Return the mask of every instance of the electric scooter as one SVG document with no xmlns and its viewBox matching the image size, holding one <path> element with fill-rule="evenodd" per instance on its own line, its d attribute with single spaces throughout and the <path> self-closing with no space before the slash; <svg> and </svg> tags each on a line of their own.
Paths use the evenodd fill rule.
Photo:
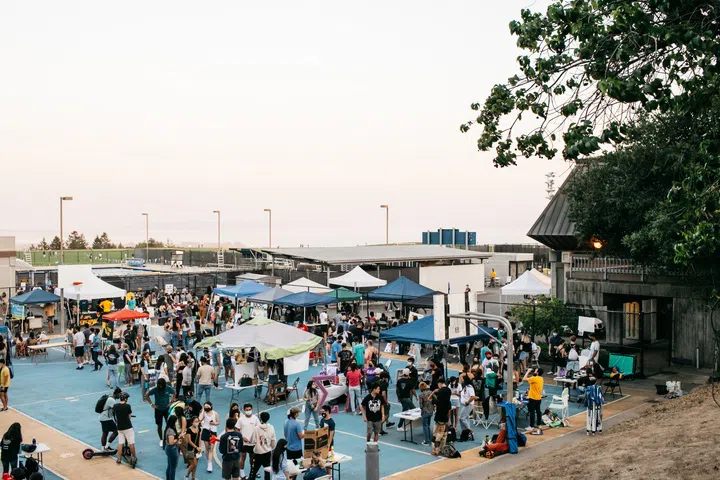
<svg viewBox="0 0 720 480">
<path fill-rule="evenodd" d="M 107 450 L 100 450 L 100 451 L 90 448 L 86 448 L 82 453 L 83 459 L 90 460 L 95 457 L 102 457 L 113 456 L 118 453 L 117 449 Z M 129 464 L 131 468 L 135 469 L 137 462 L 137 457 L 133 456 L 127 442 L 125 442 L 121 449 L 121 454 L 122 458 Z"/>
</svg>

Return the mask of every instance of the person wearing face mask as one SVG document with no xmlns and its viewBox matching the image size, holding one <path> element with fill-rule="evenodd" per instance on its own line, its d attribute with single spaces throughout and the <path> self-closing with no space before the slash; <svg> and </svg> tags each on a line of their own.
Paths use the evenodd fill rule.
<svg viewBox="0 0 720 480">
<path fill-rule="evenodd" d="M 241 480 L 248 480 L 244 469 L 246 457 L 249 457 L 248 466 L 250 469 L 254 456 L 254 448 L 257 442 L 257 437 L 256 430 L 260 423 L 259 419 L 253 413 L 252 406 L 249 402 L 243 405 L 243 413 L 237 422 L 236 426 L 243 438 L 243 444 L 240 462 Z"/>
<path fill-rule="evenodd" d="M 226 419 L 230 419 L 239 420 L 240 415 L 240 411 L 239 406 L 237 403 L 233 402 L 230 406 L 229 413 Z"/>
<path fill-rule="evenodd" d="M 207 455 L 207 472 L 212 472 L 214 447 L 210 442 L 211 436 L 217 436 L 217 428 L 219 424 L 219 418 L 218 413 L 213 410 L 213 406 L 211 402 L 207 401 L 203 406 L 203 410 L 200 416 L 200 421 L 202 429 L 201 434 L 201 439 L 204 443 L 205 451 Z"/>
<path fill-rule="evenodd" d="M 195 480 L 195 474 L 198 462 L 198 458 L 201 454 L 200 440 L 201 438 L 200 421 L 197 416 L 191 418 L 188 429 L 185 435 L 185 449 L 183 454 L 187 469 L 185 479 L 190 480 Z"/>
<path fill-rule="evenodd" d="M 254 449 L 254 456 L 251 470 L 250 479 L 254 479 L 261 468 L 267 467 L 271 465 L 272 452 L 276 445 L 277 441 L 274 427 L 268 423 L 271 415 L 267 412 L 262 412 L 259 417 L 260 419 L 260 424 L 256 429 L 256 443 Z M 269 480 L 270 476 L 269 472 L 265 472 L 265 480 Z"/>
</svg>

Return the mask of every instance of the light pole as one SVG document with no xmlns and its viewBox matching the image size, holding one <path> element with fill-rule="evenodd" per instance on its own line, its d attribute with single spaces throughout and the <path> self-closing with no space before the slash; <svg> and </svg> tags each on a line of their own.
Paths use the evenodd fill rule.
<svg viewBox="0 0 720 480">
<path fill-rule="evenodd" d="M 64 264 L 64 250 L 63 229 L 63 201 L 70 201 L 74 198 L 69 196 L 65 196 L 60 198 L 60 264 Z"/>
<path fill-rule="evenodd" d="M 272 210 L 267 208 L 263 211 L 268 212 L 269 216 L 269 242 L 268 247 L 272 249 Z"/>
<path fill-rule="evenodd" d="M 386 245 L 389 245 L 389 205 L 381 205 L 380 208 L 382 208 L 386 210 Z"/>
<path fill-rule="evenodd" d="M 218 254 L 221 250 L 221 244 L 220 225 L 220 210 L 214 210 L 213 213 L 217 214 L 218 228 Z"/>
<path fill-rule="evenodd" d="M 143 214 L 141 215 L 145 217 L 146 229 L 146 256 L 145 260 L 146 264 L 149 263 L 149 214 L 147 213 L 141 213 Z"/>
</svg>

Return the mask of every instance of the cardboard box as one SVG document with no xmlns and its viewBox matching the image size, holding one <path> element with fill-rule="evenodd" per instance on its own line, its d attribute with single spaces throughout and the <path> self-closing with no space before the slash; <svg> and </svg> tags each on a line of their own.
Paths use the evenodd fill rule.
<svg viewBox="0 0 720 480">
<path fill-rule="evenodd" d="M 304 438 L 304 458 L 307 459 L 312 458 L 313 453 L 319 452 L 321 458 L 326 459 L 328 458 L 329 448 L 328 439 L 329 441 L 329 430 L 327 426 L 316 430 L 306 430 Z"/>
</svg>

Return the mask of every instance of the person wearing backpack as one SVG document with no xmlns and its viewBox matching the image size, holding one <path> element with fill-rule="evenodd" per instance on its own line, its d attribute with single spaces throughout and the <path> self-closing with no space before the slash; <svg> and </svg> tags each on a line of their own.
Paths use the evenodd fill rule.
<svg viewBox="0 0 720 480">
<path fill-rule="evenodd" d="M 106 395 L 101 396 L 95 407 L 95 412 L 99 414 L 98 418 L 101 424 L 102 433 L 101 436 L 101 444 L 104 450 L 112 450 L 111 444 L 117 437 L 118 433 L 113 414 L 113 407 L 118 399 L 123 390 L 117 387 L 114 391 L 112 396 Z"/>
<path fill-rule="evenodd" d="M 9 402 L 8 397 L 8 391 L 11 383 L 12 373 L 10 369 L 6 366 L 6 362 L 4 358 L 0 356 L 0 400 L 2 403 L 2 408 L 0 411 L 7 411 Z"/>
</svg>

